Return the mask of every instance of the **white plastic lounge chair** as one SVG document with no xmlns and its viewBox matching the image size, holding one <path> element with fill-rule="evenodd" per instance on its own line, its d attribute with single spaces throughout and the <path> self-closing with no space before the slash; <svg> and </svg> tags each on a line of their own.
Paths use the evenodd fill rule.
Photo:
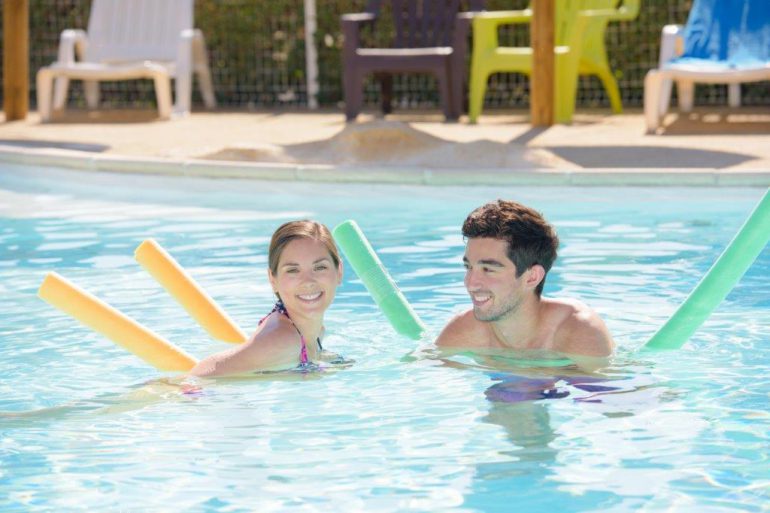
<svg viewBox="0 0 770 513">
<path fill-rule="evenodd" d="M 161 119 L 169 119 L 172 109 L 170 80 L 174 77 L 176 93 L 175 115 L 184 115 L 190 111 L 192 90 L 192 72 L 197 74 L 206 108 L 216 107 L 204 38 L 201 31 L 193 28 L 193 0 L 93 0 L 87 32 L 77 29 L 64 30 L 61 35 L 57 61 L 37 72 L 37 99 L 38 109 L 42 122 L 50 120 L 52 108 L 61 109 L 65 107 L 69 80 L 74 79 L 84 80 L 84 91 L 88 108 L 96 108 L 99 101 L 99 81 L 112 81 L 148 78 L 154 80 L 159 115 Z"/>
<path fill-rule="evenodd" d="M 693 110 L 694 83 L 716 83 L 729 84 L 728 95 L 729 106 L 740 106 L 740 83 L 770 80 L 770 0 L 694 0 L 685 28 L 679 25 L 668 25 L 663 28 L 661 44 L 659 68 L 650 70 L 645 79 L 644 108 L 648 134 L 654 132 L 660 125 L 670 103 L 672 81 L 676 81 L 680 108 L 684 113 Z"/>
</svg>

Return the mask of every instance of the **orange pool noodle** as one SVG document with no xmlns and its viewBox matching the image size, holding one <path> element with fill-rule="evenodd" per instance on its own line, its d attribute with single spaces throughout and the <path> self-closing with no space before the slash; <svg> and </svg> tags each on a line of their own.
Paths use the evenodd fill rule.
<svg viewBox="0 0 770 513">
<path fill-rule="evenodd" d="M 213 338 L 227 342 L 236 343 L 243 343 L 247 341 L 248 337 L 215 302 L 174 259 L 171 255 L 164 250 L 156 241 L 149 239 L 141 243 L 135 251 L 135 258 L 141 266 L 151 274 Z"/>
<path fill-rule="evenodd" d="M 45 277 L 38 291 L 38 296 L 53 306 L 68 314 L 86 326 L 101 334 L 131 352 L 158 369 L 164 371 L 190 371 L 197 363 L 196 359 L 132 319 L 56 273 L 52 272 Z"/>
</svg>

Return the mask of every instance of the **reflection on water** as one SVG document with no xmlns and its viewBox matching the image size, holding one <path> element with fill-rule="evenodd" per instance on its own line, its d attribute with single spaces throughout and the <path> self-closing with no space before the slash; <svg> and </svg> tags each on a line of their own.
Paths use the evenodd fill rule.
<svg viewBox="0 0 770 513">
<path fill-rule="evenodd" d="M 598 414 L 605 419 L 624 419 L 642 416 L 678 398 L 677 394 L 644 371 L 645 363 L 622 358 L 601 373 L 581 374 L 567 367 L 557 374 L 547 368 L 532 368 L 523 373 L 488 371 L 483 372 L 492 383 L 483 392 L 489 410 L 480 421 L 499 427 L 509 447 L 499 450 L 497 461 L 477 463 L 471 492 L 465 506 L 491 512 L 512 511 L 511 496 L 527 504 L 528 511 L 551 511 L 557 508 L 580 512 L 584 505 L 594 505 L 599 501 L 609 505 L 619 501 L 611 481 L 601 485 L 595 482 L 597 473 L 602 474 L 600 461 L 590 461 L 583 474 L 564 475 L 565 465 L 572 457 L 562 452 L 563 447 L 572 453 L 575 434 L 553 418 L 552 410 L 561 418 L 566 407 L 574 415 L 590 418 Z M 593 436 L 582 438 L 587 453 L 591 453 L 591 438 L 605 436 L 611 439 L 617 436 L 617 432 L 602 433 L 602 422 L 595 419 L 585 426 Z M 566 484 L 575 480 L 585 487 L 578 498 L 567 487 L 554 487 L 552 483 Z M 643 431 L 631 436 L 646 436 Z M 627 434 L 621 432 L 622 439 L 627 439 Z"/>
<path fill-rule="evenodd" d="M 110 393 L 90 399 L 51 407 L 17 411 L 0 411 L 0 424 L 4 428 L 21 428 L 35 426 L 39 427 L 41 422 L 57 422 L 84 415 L 117 414 L 140 410 L 159 403 L 189 400 L 203 393 L 203 388 L 197 384 L 188 382 L 183 378 L 160 378 L 142 384 L 124 393 Z"/>
<path fill-rule="evenodd" d="M 547 503 L 556 505 L 566 498 L 560 491 L 550 489 L 549 480 L 553 475 L 551 469 L 557 460 L 558 450 L 554 443 L 557 435 L 553 428 L 547 405 L 530 400 L 512 403 L 491 401 L 489 413 L 481 420 L 501 427 L 510 445 L 509 449 L 500 451 L 501 461 L 477 464 L 473 484 L 473 493 L 469 494 L 466 506 L 484 511 L 493 511 L 508 512 L 516 509 L 515 504 L 519 501 L 527 506 L 527 511 L 541 511 L 541 507 Z M 517 497 L 516 501 L 512 502 L 513 495 Z"/>
</svg>

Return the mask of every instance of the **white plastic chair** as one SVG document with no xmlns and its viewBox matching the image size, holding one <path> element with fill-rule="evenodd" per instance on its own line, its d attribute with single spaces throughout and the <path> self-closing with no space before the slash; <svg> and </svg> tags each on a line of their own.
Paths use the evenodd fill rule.
<svg viewBox="0 0 770 513">
<path fill-rule="evenodd" d="M 680 110 L 688 113 L 693 109 L 695 83 L 728 84 L 728 102 L 731 107 L 739 107 L 741 102 L 740 83 L 770 80 L 770 2 L 766 0 L 696 0 L 691 9 L 686 26 L 668 25 L 663 28 L 659 61 L 659 68 L 650 70 L 645 77 L 644 92 L 644 110 L 648 133 L 654 133 L 660 126 L 669 106 L 673 83 L 676 81 Z"/>
<path fill-rule="evenodd" d="M 89 108 L 97 108 L 99 101 L 99 81 L 114 81 L 146 78 L 154 80 L 159 115 L 161 119 L 168 119 L 172 114 L 171 79 L 175 79 L 176 102 L 173 108 L 175 115 L 184 115 L 190 112 L 192 89 L 192 72 L 197 74 L 204 102 L 208 109 L 216 106 L 204 38 L 200 30 L 193 28 L 193 0 L 93 0 L 87 32 L 77 29 L 64 30 L 61 35 L 57 61 L 37 72 L 37 99 L 38 109 L 42 122 L 50 120 L 52 108 L 61 109 L 65 107 L 70 79 L 84 80 L 84 95 Z"/>
</svg>

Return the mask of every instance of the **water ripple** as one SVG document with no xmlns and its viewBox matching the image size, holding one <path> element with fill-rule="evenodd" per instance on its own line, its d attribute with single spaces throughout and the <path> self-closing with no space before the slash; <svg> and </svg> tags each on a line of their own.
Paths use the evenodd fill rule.
<svg viewBox="0 0 770 513">
<path fill-rule="evenodd" d="M 563 511 L 763 511 L 768 503 L 770 325 L 767 318 L 770 252 L 766 250 L 736 289 L 680 352 L 635 353 L 678 305 L 728 241 L 760 194 L 755 190 L 634 189 L 632 202 L 627 191 L 506 188 L 339 187 L 323 185 L 221 182 L 221 205 L 212 198 L 211 183 L 190 180 L 187 192 L 158 177 L 147 177 L 138 190 L 122 176 L 99 176 L 88 186 L 63 180 L 58 171 L 0 172 L 0 369 L 0 509 L 5 513 L 55 511 L 423 511 Z M 132 259 L 133 250 L 145 237 L 156 237 L 246 331 L 273 305 L 264 269 L 269 235 L 282 220 L 314 214 L 331 225 L 347 218 L 358 219 L 407 297 L 430 328 L 424 340 L 414 341 L 396 334 L 350 269 L 327 318 L 326 347 L 354 364 L 309 375 L 293 374 L 201 382 L 201 392 L 186 395 L 175 378 L 166 377 L 38 299 L 35 293 L 46 271 L 56 270 L 198 357 L 230 346 L 212 340 Z M 454 313 L 469 307 L 462 279 L 460 222 L 471 208 L 495 197 L 513 197 L 532 204 L 557 221 L 564 249 L 546 284 L 546 294 L 577 296 L 597 308 L 621 345 L 614 363 L 598 375 L 584 376 L 574 368 L 494 370 L 469 360 L 456 362 L 418 356 Z"/>
</svg>

